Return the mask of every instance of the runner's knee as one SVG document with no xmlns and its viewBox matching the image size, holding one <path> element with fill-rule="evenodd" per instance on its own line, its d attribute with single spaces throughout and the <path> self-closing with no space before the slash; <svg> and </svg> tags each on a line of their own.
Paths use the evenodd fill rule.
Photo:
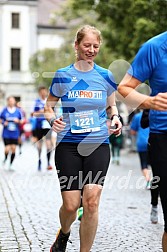
<svg viewBox="0 0 167 252">
<path fill-rule="evenodd" d="M 76 203 L 70 202 L 64 202 L 62 208 L 63 206 L 64 210 L 70 214 L 72 214 L 76 213 L 76 212 L 80 205 L 80 202 Z"/>
<path fill-rule="evenodd" d="M 90 214 L 92 214 L 98 210 L 98 204 L 99 206 L 98 201 L 98 200 L 93 197 L 89 198 L 83 201 L 84 212 L 86 213 L 86 212 Z"/>
</svg>

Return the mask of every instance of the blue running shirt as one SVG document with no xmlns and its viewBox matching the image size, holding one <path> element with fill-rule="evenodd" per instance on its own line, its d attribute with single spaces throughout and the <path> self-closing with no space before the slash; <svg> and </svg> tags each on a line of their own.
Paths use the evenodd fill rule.
<svg viewBox="0 0 167 252">
<path fill-rule="evenodd" d="M 144 129 L 141 126 L 141 122 L 142 112 L 135 114 L 133 118 L 132 119 L 131 125 L 130 128 L 135 131 L 137 132 L 137 136 L 136 140 L 137 150 L 139 152 L 143 152 L 147 151 L 148 147 L 147 148 L 148 143 L 149 131 L 149 127 Z"/>
<path fill-rule="evenodd" d="M 142 82 L 148 80 L 151 88 L 151 96 L 154 96 L 161 92 L 167 92 L 167 32 L 165 32 L 152 38 L 145 43 L 143 45 L 140 49 L 135 58 L 132 64 L 132 69 L 129 69 L 128 72 L 131 75 Z M 149 117 L 150 115 L 150 132 L 156 133 L 160 133 L 167 130 L 167 112 L 154 110 L 150 110 Z"/>
<path fill-rule="evenodd" d="M 35 128 L 38 129 L 47 129 L 51 128 L 47 120 L 45 119 L 44 114 L 43 112 L 39 117 L 35 117 Z M 43 100 L 39 98 L 38 97 L 35 101 L 34 110 L 34 112 L 36 112 L 40 110 L 43 110 L 46 102 L 46 100 Z"/>
<path fill-rule="evenodd" d="M 57 141 L 78 143 L 82 141 L 84 143 L 108 143 L 108 129 L 106 123 L 106 115 L 107 97 L 111 95 L 116 89 L 116 85 L 114 82 L 113 76 L 111 72 L 95 64 L 93 69 L 89 71 L 85 72 L 80 71 L 75 68 L 73 64 L 69 66 L 62 69 L 60 69 L 56 72 L 55 76 L 52 81 L 52 84 L 50 88 L 50 92 L 52 96 L 58 97 L 61 99 L 63 115 L 63 120 L 66 124 L 65 130 L 59 133 L 58 132 L 58 136 Z"/>
<path fill-rule="evenodd" d="M 8 125 L 3 128 L 2 136 L 3 138 L 12 139 L 18 139 L 18 138 L 20 134 L 19 124 L 13 121 L 15 118 L 20 120 L 22 119 L 22 115 L 19 109 L 17 108 L 11 112 L 6 106 L 1 113 L 0 118 L 2 119 L 2 123 L 5 123 L 3 122 L 8 121 Z"/>
</svg>

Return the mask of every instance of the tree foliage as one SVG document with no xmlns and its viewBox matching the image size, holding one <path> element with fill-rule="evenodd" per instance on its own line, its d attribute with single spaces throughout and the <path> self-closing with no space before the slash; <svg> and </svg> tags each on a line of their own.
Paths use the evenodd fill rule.
<svg viewBox="0 0 167 252">
<path fill-rule="evenodd" d="M 49 78 L 43 75 L 44 72 L 54 72 L 58 69 L 72 63 L 75 59 L 74 54 L 74 48 L 71 47 L 74 40 L 76 30 L 80 25 L 88 24 L 96 26 L 102 33 L 104 41 L 98 57 L 96 59 L 96 63 L 104 67 L 108 68 L 111 62 L 118 59 L 123 59 L 130 62 L 131 61 L 141 45 L 143 43 L 150 38 L 162 32 L 167 30 L 167 24 L 166 19 L 167 14 L 166 10 L 167 6 L 167 0 L 125 0 L 76 0 L 67 0 L 63 6 L 62 4 L 62 10 L 55 13 L 55 20 L 52 18 L 52 24 L 57 21 L 58 16 L 66 19 L 69 28 L 69 32 L 65 38 L 65 42 L 60 49 L 47 49 L 38 52 L 31 58 L 30 63 L 31 72 L 39 72 L 39 77 L 35 79 L 35 85 L 43 84 L 47 86 L 50 85 L 53 74 Z"/>
<path fill-rule="evenodd" d="M 162 32 L 167 30 L 167 24 L 166 22 L 167 14 L 166 10 L 167 6 L 167 0 L 127 0 L 126 1 L 120 0 L 79 0 L 75 1 L 71 0 L 69 1 L 71 8 L 76 13 L 81 10 L 81 6 L 88 11 L 92 8 L 98 15 L 98 20 L 105 25 L 100 28 L 106 41 L 106 45 L 110 52 L 114 52 L 119 58 L 122 57 L 127 60 L 131 60 L 132 59 L 142 43 L 143 43 L 150 38 Z"/>
<path fill-rule="evenodd" d="M 36 86 L 43 85 L 49 87 L 52 79 L 56 70 L 63 67 L 67 66 L 69 64 L 74 61 L 75 57 L 74 55 L 74 51 L 71 44 L 70 43 L 66 45 L 64 45 L 59 49 L 47 49 L 39 51 L 32 56 L 30 60 L 30 69 L 34 78 L 34 82 Z"/>
</svg>

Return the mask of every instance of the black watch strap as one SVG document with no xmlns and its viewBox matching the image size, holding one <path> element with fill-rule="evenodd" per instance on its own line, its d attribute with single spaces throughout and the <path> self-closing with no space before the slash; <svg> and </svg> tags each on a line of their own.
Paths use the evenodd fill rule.
<svg viewBox="0 0 167 252">
<path fill-rule="evenodd" d="M 54 122 L 56 119 L 55 117 L 52 117 L 49 121 L 50 126 L 52 127 Z"/>
<path fill-rule="evenodd" d="M 120 121 L 120 115 L 118 114 L 114 114 L 111 116 L 111 120 L 113 120 L 113 117 L 116 116 L 119 118 Z"/>
</svg>

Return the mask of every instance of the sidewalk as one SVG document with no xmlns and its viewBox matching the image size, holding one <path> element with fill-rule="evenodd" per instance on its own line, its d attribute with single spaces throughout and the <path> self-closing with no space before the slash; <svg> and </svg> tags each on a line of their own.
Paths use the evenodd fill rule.
<svg viewBox="0 0 167 252">
<path fill-rule="evenodd" d="M 49 249 L 55 238 L 55 234 L 59 226 L 58 213 L 61 202 L 58 180 L 56 175 L 56 171 L 46 171 L 46 160 L 43 164 L 42 172 L 37 172 L 37 153 L 36 149 L 32 144 L 26 143 L 23 147 L 23 152 L 21 156 L 17 155 L 14 165 L 15 171 L 10 171 L 0 165 L 0 252 L 21 252 L 25 251 L 38 252 L 49 252 Z M 121 164 L 118 166 L 111 164 L 108 173 L 104 189 L 103 188 L 99 214 L 99 224 L 97 233 L 92 252 L 145 252 L 149 251 L 154 252 L 161 252 L 161 237 L 163 230 L 163 221 L 162 210 L 159 203 L 159 223 L 155 225 L 150 223 L 150 191 L 145 189 L 145 182 L 141 175 L 140 167 L 138 157 L 136 153 L 129 153 L 128 150 L 122 150 L 122 155 Z M 68 252 L 79 251 L 79 240 L 78 236 L 79 222 L 77 219 L 73 225 L 70 240 L 72 240 L 72 244 L 68 244 Z M 3 153 L 3 145 L 0 141 L 0 152 Z M 43 160 L 45 160 L 45 150 L 43 150 Z M 0 156 L 0 164 L 2 163 L 3 155 Z"/>
</svg>

